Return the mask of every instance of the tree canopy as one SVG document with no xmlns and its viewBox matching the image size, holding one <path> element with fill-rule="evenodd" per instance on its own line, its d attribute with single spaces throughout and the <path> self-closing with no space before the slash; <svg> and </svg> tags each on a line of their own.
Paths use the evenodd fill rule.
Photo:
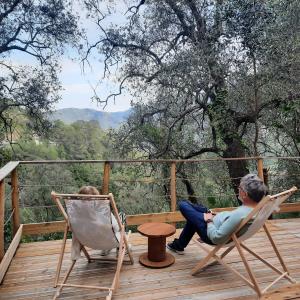
<svg viewBox="0 0 300 300">
<path fill-rule="evenodd" d="M 0 144 L 5 140 L 12 141 L 17 118 L 21 115 L 26 115 L 30 126 L 34 131 L 45 132 L 49 124 L 44 116 L 59 99 L 58 92 L 60 85 L 57 78 L 59 67 L 57 59 L 63 52 L 65 45 L 76 45 L 80 33 L 77 26 L 77 17 L 72 13 L 71 6 L 72 2 L 63 0 L 7 0 L 0 3 L 0 68 L 1 72 L 0 79 Z M 25 55 L 30 63 L 26 65 L 18 65 L 15 59 L 19 55 Z"/>
<path fill-rule="evenodd" d="M 108 26 L 105 20 L 106 15 L 96 9 L 98 0 L 89 0 L 99 27 L 99 41 L 89 49 L 89 53 L 96 50 L 105 55 L 106 77 L 118 66 L 117 73 L 120 84 L 119 90 L 110 97 L 116 97 L 126 88 L 130 90 L 135 100 L 135 113 L 119 133 L 117 139 L 123 143 L 123 153 L 143 153 L 152 158 L 192 158 L 211 153 L 223 157 L 243 157 L 247 155 L 260 155 L 266 151 L 264 133 L 286 126 L 289 118 L 281 117 L 282 108 L 292 106 L 299 107 L 299 20 L 298 15 L 300 8 L 299 1 L 243 1 L 239 0 L 227 1 L 217 0 L 213 1 L 201 0 L 127 1 L 128 6 L 124 11 L 128 21 L 124 24 Z M 241 177 L 248 172 L 248 165 L 243 161 L 228 161 L 227 166 L 236 191 Z M 109 101 L 109 98 L 102 99 L 98 101 Z"/>
</svg>

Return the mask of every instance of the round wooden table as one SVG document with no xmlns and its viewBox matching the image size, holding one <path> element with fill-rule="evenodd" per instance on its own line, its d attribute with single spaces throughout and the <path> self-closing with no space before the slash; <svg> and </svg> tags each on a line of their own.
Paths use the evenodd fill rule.
<svg viewBox="0 0 300 300">
<path fill-rule="evenodd" d="M 175 227 L 171 225 L 164 223 L 146 223 L 138 226 L 138 232 L 143 235 L 148 237 L 148 252 L 141 254 L 139 258 L 139 262 L 143 265 L 147 267 L 156 268 L 163 268 L 169 266 L 175 262 L 174 256 L 166 252 L 166 237 L 173 235 L 176 231 Z"/>
</svg>

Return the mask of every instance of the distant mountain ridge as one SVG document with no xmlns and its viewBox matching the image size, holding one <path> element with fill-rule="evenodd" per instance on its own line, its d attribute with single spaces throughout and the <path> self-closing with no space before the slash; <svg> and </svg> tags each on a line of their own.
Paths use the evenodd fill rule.
<svg viewBox="0 0 300 300">
<path fill-rule="evenodd" d="M 104 112 L 91 109 L 67 108 L 62 109 L 58 109 L 50 116 L 50 120 L 54 121 L 55 120 L 60 120 L 67 124 L 70 124 L 80 120 L 87 121 L 96 120 L 99 124 L 102 129 L 115 128 L 119 127 L 121 123 L 125 122 L 133 110 L 131 109 L 125 111 L 115 112 Z"/>
</svg>

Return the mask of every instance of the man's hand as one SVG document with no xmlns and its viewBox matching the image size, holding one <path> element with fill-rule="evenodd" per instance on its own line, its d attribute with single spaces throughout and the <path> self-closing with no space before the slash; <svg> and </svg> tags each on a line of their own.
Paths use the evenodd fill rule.
<svg viewBox="0 0 300 300">
<path fill-rule="evenodd" d="M 210 213 L 204 213 L 204 220 L 208 223 L 213 221 L 214 213 L 213 215 L 210 211 Z"/>
</svg>

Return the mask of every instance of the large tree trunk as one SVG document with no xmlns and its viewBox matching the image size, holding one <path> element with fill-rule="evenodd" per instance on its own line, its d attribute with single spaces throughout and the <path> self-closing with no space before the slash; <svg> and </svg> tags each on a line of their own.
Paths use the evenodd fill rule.
<svg viewBox="0 0 300 300">
<path fill-rule="evenodd" d="M 218 66 L 217 59 L 209 63 L 212 78 L 214 78 L 216 84 L 215 87 L 215 92 L 210 96 L 213 101 L 209 114 L 212 124 L 217 130 L 219 136 L 226 145 L 225 151 L 223 151 L 223 158 L 234 158 L 245 157 L 245 150 L 238 132 L 238 125 L 236 121 L 236 118 L 231 109 L 228 109 L 228 93 L 225 81 L 225 75 L 223 74 L 221 68 Z M 241 201 L 237 198 L 239 193 L 238 189 L 241 177 L 249 173 L 246 160 L 226 160 L 226 162 L 231 180 L 232 186 L 238 202 L 241 205 Z"/>
<path fill-rule="evenodd" d="M 189 179 L 188 180 L 188 175 L 187 176 L 185 165 L 184 163 L 181 163 L 177 165 L 177 173 L 181 175 L 180 178 L 184 185 L 185 185 L 188 196 L 189 201 L 190 201 L 195 204 L 199 203 L 198 202 L 198 200 L 196 196 L 195 195 L 195 191 L 193 185 Z M 190 171 L 188 171 L 188 173 L 189 175 Z"/>
<path fill-rule="evenodd" d="M 240 182 L 241 177 L 242 177 L 249 173 L 249 171 L 247 165 L 247 160 L 226 160 L 226 162 L 231 180 L 232 186 L 236 195 L 237 200 L 241 205 L 241 201 L 238 198 L 238 193 L 239 193 L 238 189 Z M 243 146 L 240 140 L 238 139 L 232 138 L 230 139 L 225 139 L 224 142 L 226 143 L 227 147 L 223 154 L 223 157 L 226 158 L 245 157 L 245 151 Z"/>
<path fill-rule="evenodd" d="M 195 197 L 195 192 L 191 182 L 186 178 L 184 178 L 183 177 L 182 182 L 185 184 L 188 195 L 188 199 L 193 203 L 196 204 L 198 203 L 197 199 L 198 200 L 196 196 Z"/>
</svg>

